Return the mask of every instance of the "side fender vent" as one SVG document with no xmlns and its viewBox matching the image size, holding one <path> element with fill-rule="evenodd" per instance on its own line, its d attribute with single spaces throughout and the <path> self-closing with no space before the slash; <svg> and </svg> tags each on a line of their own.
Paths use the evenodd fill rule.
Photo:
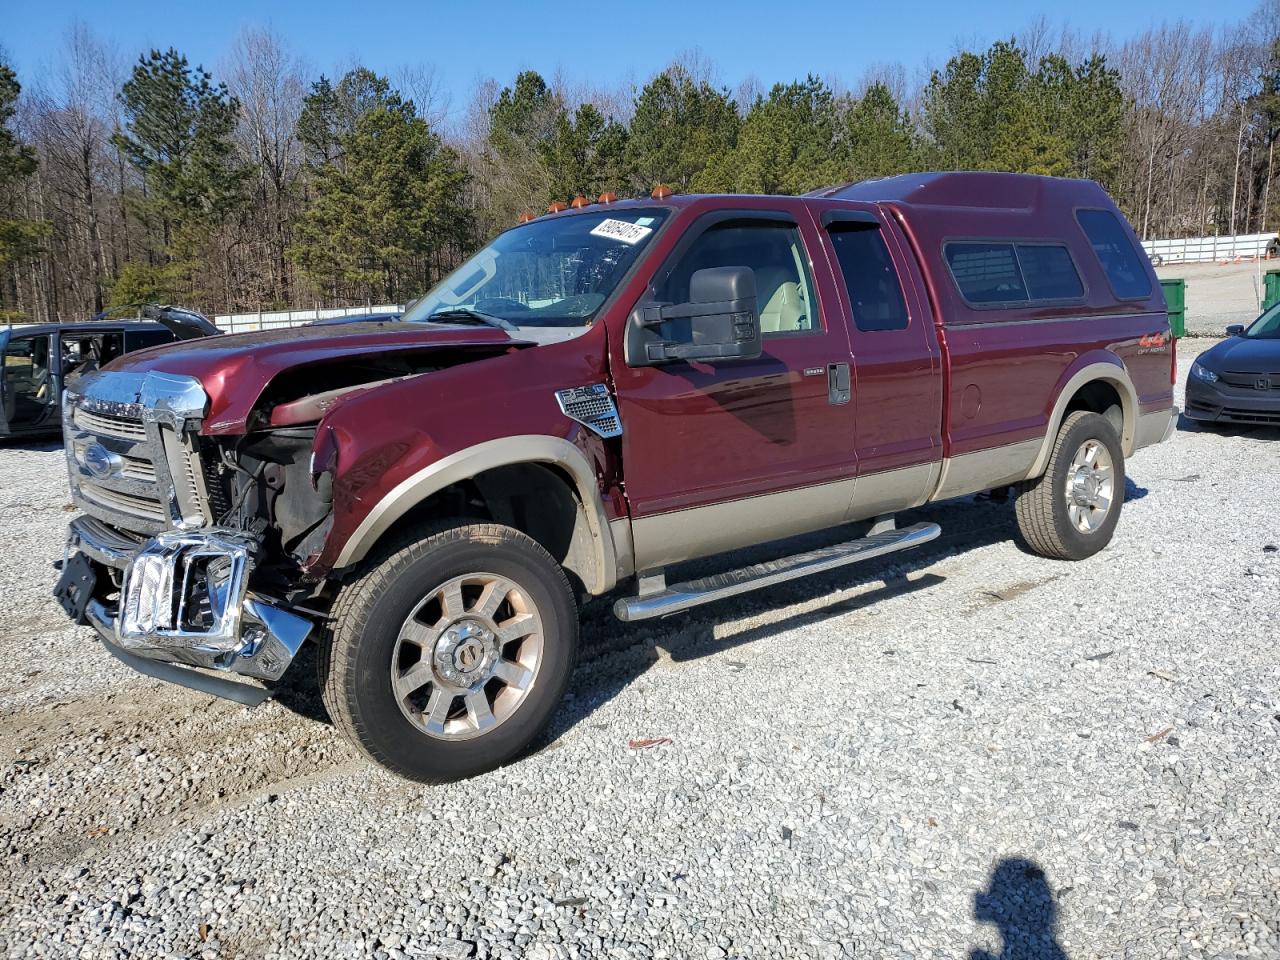
<svg viewBox="0 0 1280 960">
<path fill-rule="evenodd" d="M 603 438 L 619 437 L 622 433 L 622 424 L 615 404 L 605 384 L 592 384 L 556 391 L 556 398 L 562 412 L 571 419 L 585 426 Z"/>
</svg>

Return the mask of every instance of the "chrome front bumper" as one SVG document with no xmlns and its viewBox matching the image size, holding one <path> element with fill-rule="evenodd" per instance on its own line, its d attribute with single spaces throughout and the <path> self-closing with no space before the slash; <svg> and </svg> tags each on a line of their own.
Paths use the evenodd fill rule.
<svg viewBox="0 0 1280 960">
<path fill-rule="evenodd" d="M 67 551 L 68 561 L 78 553 L 101 565 L 121 572 L 119 600 L 114 609 L 95 597 L 85 605 L 85 619 L 94 627 L 113 654 L 143 672 L 241 702 L 260 702 L 269 692 L 219 676 L 230 673 L 261 680 L 277 681 L 289 666 L 313 626 L 311 621 L 253 595 L 248 588 L 256 544 L 236 531 L 214 528 L 196 531 L 170 531 L 145 541 L 135 540 L 90 517 L 78 517 L 70 526 Z"/>
</svg>

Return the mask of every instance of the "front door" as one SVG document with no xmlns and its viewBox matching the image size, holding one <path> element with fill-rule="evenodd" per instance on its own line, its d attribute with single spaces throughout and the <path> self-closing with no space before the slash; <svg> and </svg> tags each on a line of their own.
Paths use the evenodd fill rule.
<svg viewBox="0 0 1280 960">
<path fill-rule="evenodd" d="M 614 348 L 613 369 L 623 425 L 623 464 L 638 569 L 646 569 L 840 523 L 847 512 L 856 466 L 853 454 L 854 410 L 848 389 L 832 390 L 837 381 L 847 387 L 849 343 L 825 258 L 812 256 L 819 248 L 815 225 L 801 205 L 777 200 L 775 211 L 715 211 L 694 222 L 652 277 L 642 301 L 653 303 L 687 303 L 691 275 L 701 268 L 747 266 L 754 271 L 764 348 L 760 358 L 713 363 L 676 361 L 658 366 L 626 367 L 619 348 Z M 680 340 L 679 330 L 663 331 L 667 339 Z"/>
</svg>

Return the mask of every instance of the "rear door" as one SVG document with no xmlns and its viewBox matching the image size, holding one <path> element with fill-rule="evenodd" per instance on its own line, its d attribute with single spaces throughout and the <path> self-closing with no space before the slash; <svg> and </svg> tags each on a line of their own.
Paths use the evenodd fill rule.
<svg viewBox="0 0 1280 960">
<path fill-rule="evenodd" d="M 840 523 L 847 510 L 856 466 L 853 454 L 854 410 L 847 391 L 832 390 L 839 365 L 849 366 L 849 343 L 832 280 L 815 227 L 802 202 L 778 199 L 742 210 L 715 210 L 696 219 L 651 276 L 641 303 L 683 303 L 694 270 L 741 265 L 754 270 L 763 332 L 763 353 L 758 359 L 715 363 L 677 361 L 658 366 L 627 367 L 618 336 L 611 336 L 612 366 L 624 429 L 622 438 L 625 488 L 632 515 L 637 566 L 653 567 Z"/>
<path fill-rule="evenodd" d="M 872 208 L 860 209 L 846 204 L 820 213 L 823 242 L 836 274 L 842 312 L 851 338 L 854 372 L 853 398 L 857 423 L 855 453 L 859 469 L 851 516 L 863 517 L 917 505 L 928 499 L 936 483 L 942 460 L 942 371 L 934 319 L 916 261 L 892 220 L 885 219 Z"/>
</svg>

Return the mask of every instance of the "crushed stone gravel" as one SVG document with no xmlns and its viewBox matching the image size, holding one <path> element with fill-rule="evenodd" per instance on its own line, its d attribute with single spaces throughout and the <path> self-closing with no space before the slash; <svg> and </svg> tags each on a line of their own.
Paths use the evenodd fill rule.
<svg viewBox="0 0 1280 960">
<path fill-rule="evenodd" d="M 541 749 L 500 771 L 456 785 L 422 788 L 367 765 L 327 725 L 303 661 L 275 700 L 254 711 L 137 676 L 111 659 L 86 630 L 67 626 L 49 593 L 68 515 L 62 453 L 51 443 L 0 447 L 0 679 L 0 833 L 6 876 L 0 887 L 0 951 L 13 957 L 738 958 L 791 957 L 1193 957 L 1280 957 L 1280 549 L 1280 430 L 1198 430 L 1185 423 L 1173 440 L 1132 458 L 1127 500 L 1113 546 L 1082 564 L 1045 561 L 1016 546 L 1011 505 L 979 496 L 915 512 L 942 524 L 943 538 L 923 549 L 653 623 L 619 624 L 600 600 L 585 611 L 583 663 Z M 1199 342 L 1179 357 L 1183 377 Z"/>
</svg>

